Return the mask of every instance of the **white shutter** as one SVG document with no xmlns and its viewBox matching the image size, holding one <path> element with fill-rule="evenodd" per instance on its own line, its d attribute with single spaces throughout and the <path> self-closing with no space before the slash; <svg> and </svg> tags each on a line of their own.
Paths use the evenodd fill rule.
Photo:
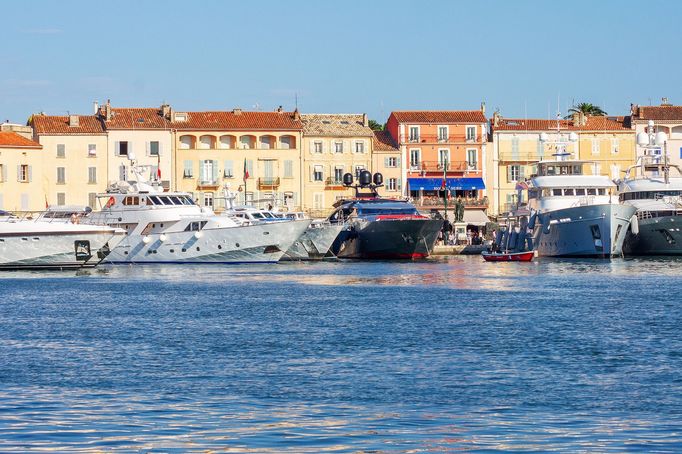
<svg viewBox="0 0 682 454">
<path fill-rule="evenodd" d="M 396 158 L 397 167 L 400 167 L 401 165 L 401 158 L 399 157 Z"/>
<path fill-rule="evenodd" d="M 158 155 L 161 156 L 162 154 L 162 147 L 163 149 L 162 144 L 163 142 L 162 141 L 158 141 Z"/>
<path fill-rule="evenodd" d="M 387 168 L 389 167 L 389 157 L 384 157 L 384 167 Z"/>
<path fill-rule="evenodd" d="M 511 182 L 513 181 L 512 172 L 512 165 L 508 165 L 507 168 L 507 182 Z"/>
<path fill-rule="evenodd" d="M 151 142 L 147 141 L 145 143 L 145 150 L 146 156 L 150 156 L 150 143 Z"/>
<path fill-rule="evenodd" d="M 214 182 L 218 180 L 218 162 L 217 160 L 213 160 L 212 163 L 212 171 L 213 169 L 212 181 L 214 181 Z"/>
<path fill-rule="evenodd" d="M 115 148 L 115 153 L 118 157 L 120 154 L 120 143 L 119 141 L 115 141 L 115 145 L 114 150 Z"/>
<path fill-rule="evenodd" d="M 199 163 L 199 171 L 200 169 L 199 176 L 199 181 L 204 182 L 202 181 L 206 181 L 205 178 L 205 171 L 203 163 L 204 162 L 200 160 Z"/>
<path fill-rule="evenodd" d="M 309 166 L 309 181 L 311 181 L 312 183 L 313 179 L 314 167 L 311 163 Z"/>
<path fill-rule="evenodd" d="M 2 167 L 2 173 L 1 178 L 2 176 L 2 181 L 5 182 L 7 181 L 7 167 L 8 166 L 4 165 Z"/>
<path fill-rule="evenodd" d="M 20 182 L 21 182 L 21 165 L 17 165 L 17 181 Z"/>
<path fill-rule="evenodd" d="M 526 166 L 520 166 L 519 175 L 519 180 L 521 181 L 525 180 L 525 170 Z"/>
<path fill-rule="evenodd" d="M 29 165 L 28 168 L 28 181 L 31 182 L 32 182 L 32 166 Z"/>
</svg>

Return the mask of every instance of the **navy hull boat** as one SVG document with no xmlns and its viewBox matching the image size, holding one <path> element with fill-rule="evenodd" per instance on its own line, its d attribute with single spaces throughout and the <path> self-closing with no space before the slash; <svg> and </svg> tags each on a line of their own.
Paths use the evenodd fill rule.
<svg viewBox="0 0 682 454">
<path fill-rule="evenodd" d="M 414 205 L 406 200 L 386 199 L 379 197 L 376 189 L 383 184 L 383 176 L 379 173 L 374 174 L 373 179 L 369 171 L 360 172 L 358 185 L 354 186 L 356 190 L 356 198 L 339 200 L 334 205 L 336 209 L 328 219 L 332 222 L 345 222 L 346 228 L 340 232 L 330 250 L 339 258 L 365 259 L 422 259 L 430 255 L 444 222 L 420 214 Z M 350 187 L 353 183 L 353 176 L 347 173 L 344 177 L 344 185 Z M 360 189 L 369 189 L 369 192 L 361 192 Z"/>
</svg>

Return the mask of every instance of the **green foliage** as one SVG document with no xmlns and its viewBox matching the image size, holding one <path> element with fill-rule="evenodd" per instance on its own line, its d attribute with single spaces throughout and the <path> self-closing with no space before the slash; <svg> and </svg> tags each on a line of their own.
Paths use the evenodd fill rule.
<svg viewBox="0 0 682 454">
<path fill-rule="evenodd" d="M 376 131 L 380 131 L 384 130 L 385 126 L 374 120 L 371 120 L 371 118 L 368 122 L 369 127 L 373 130 Z"/>
<path fill-rule="evenodd" d="M 598 106 L 590 103 L 584 102 L 580 102 L 582 103 L 575 104 L 569 109 L 568 114 L 565 118 L 570 119 L 574 113 L 578 113 L 580 112 L 588 116 L 604 116 L 608 114 Z"/>
</svg>

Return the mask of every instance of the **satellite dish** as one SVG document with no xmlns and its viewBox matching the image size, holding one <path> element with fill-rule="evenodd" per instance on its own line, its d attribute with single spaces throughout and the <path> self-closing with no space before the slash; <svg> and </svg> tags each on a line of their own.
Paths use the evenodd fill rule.
<svg viewBox="0 0 682 454">
<path fill-rule="evenodd" d="M 667 142 L 668 138 L 666 133 L 661 131 L 655 134 L 655 141 L 656 145 L 662 146 L 663 145 Z"/>
<path fill-rule="evenodd" d="M 644 132 L 641 132 L 637 134 L 637 144 L 640 146 L 645 146 L 649 144 L 649 138 L 648 134 Z"/>
</svg>

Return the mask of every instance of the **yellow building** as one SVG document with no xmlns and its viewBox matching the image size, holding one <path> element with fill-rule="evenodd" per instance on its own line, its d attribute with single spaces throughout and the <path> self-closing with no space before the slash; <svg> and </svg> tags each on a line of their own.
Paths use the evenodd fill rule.
<svg viewBox="0 0 682 454">
<path fill-rule="evenodd" d="M 388 131 L 374 131 L 373 147 L 372 154 L 372 172 L 380 172 L 384 178 L 384 186 L 379 192 L 380 195 L 386 197 L 400 197 L 402 193 L 402 184 L 401 151 Z"/>
<path fill-rule="evenodd" d="M 43 147 L 38 143 L 11 131 L 1 131 L 0 136 L 0 209 L 11 211 L 36 211 L 45 209 L 45 195 L 40 176 L 43 170 Z"/>
<path fill-rule="evenodd" d="M 367 114 L 303 114 L 302 118 L 303 124 L 302 178 L 303 182 L 303 209 L 316 216 L 322 216 L 330 210 L 337 199 L 354 195 L 353 190 L 343 186 L 342 178 L 345 173 L 352 173 L 355 180 L 362 169 L 371 169 L 374 133 L 368 125 Z"/>
<path fill-rule="evenodd" d="M 281 108 L 274 112 L 249 112 L 238 109 L 215 112 L 171 112 L 171 125 L 173 132 L 173 164 L 172 187 L 176 190 L 192 193 L 199 204 L 220 209 L 224 207 L 223 188 L 238 192 L 237 203 L 264 206 L 271 204 L 285 206 L 291 210 L 299 210 L 301 206 L 301 135 L 302 123 L 298 111 L 284 112 Z"/>
<path fill-rule="evenodd" d="M 35 140 L 43 146 L 43 171 L 35 177 L 40 181 L 41 187 L 40 193 L 44 195 L 50 205 L 75 205 L 96 207 L 96 194 L 106 191 L 107 185 L 107 134 L 101 121 L 96 115 L 86 116 L 79 115 L 61 116 L 50 116 L 42 114 L 35 114 L 29 120 L 29 125 L 33 126 Z"/>
<path fill-rule="evenodd" d="M 587 167 L 589 173 L 609 175 L 613 179 L 624 176 L 622 172 L 635 162 L 635 133 L 630 127 L 630 117 L 594 117 L 577 114 L 570 120 L 516 119 L 505 119 L 496 113 L 492 120 L 492 129 L 493 147 L 491 172 L 486 175 L 486 184 L 492 191 L 490 214 L 494 216 L 506 213 L 518 203 L 516 185 L 534 173 L 536 163 L 543 159 L 552 160 L 556 149 L 553 143 L 560 140 L 567 142 L 566 151 L 572 155 L 568 159 L 590 161 L 592 165 Z M 570 133 L 575 133 L 577 140 L 573 142 L 569 140 Z M 539 138 L 544 132 L 548 139 L 544 142 Z"/>
</svg>

